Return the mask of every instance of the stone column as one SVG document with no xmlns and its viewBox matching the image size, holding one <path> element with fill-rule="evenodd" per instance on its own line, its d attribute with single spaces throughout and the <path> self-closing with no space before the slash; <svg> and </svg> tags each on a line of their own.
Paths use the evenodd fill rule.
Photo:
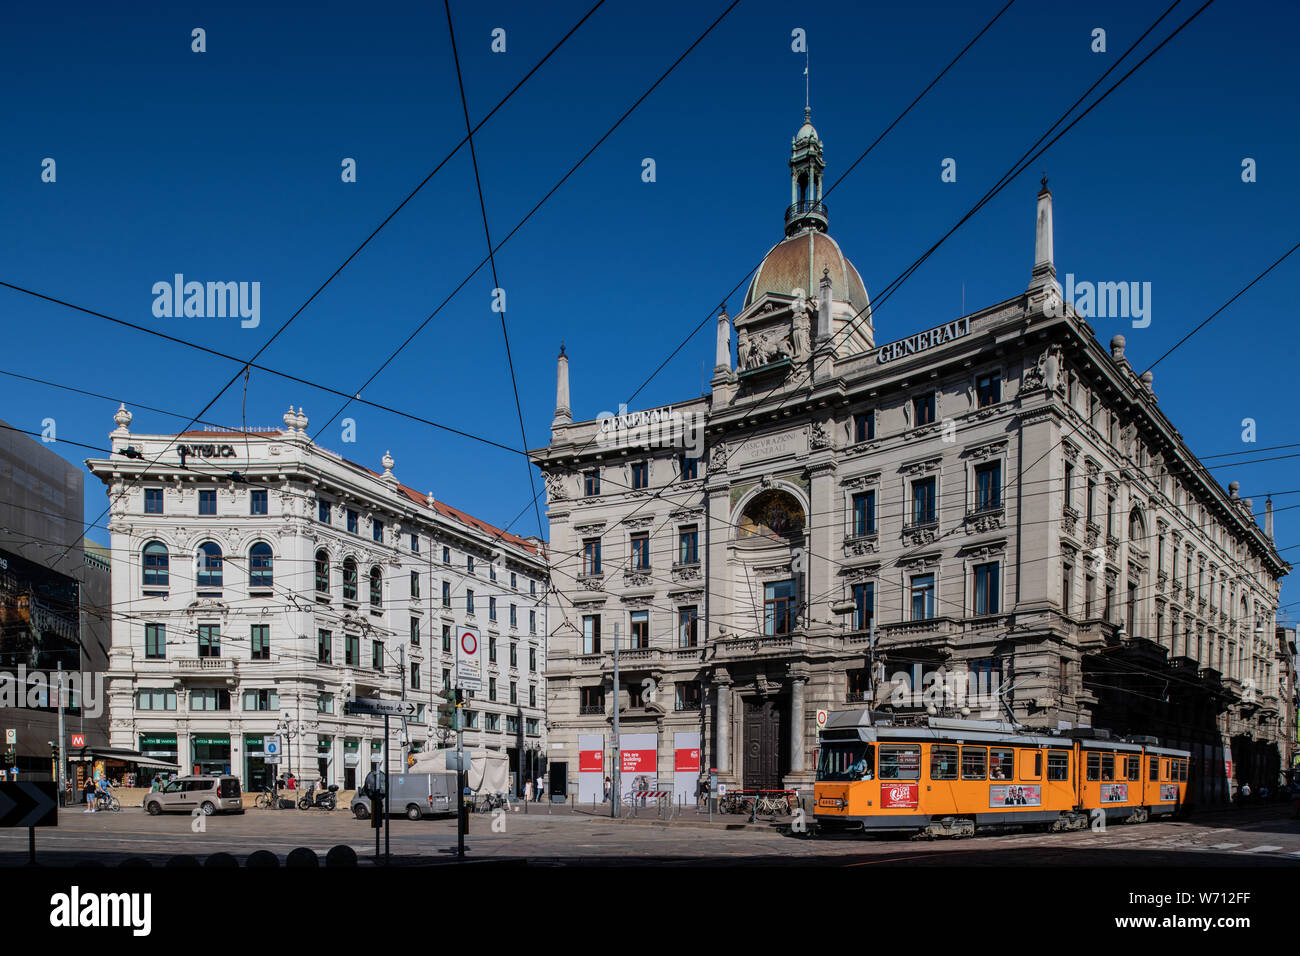
<svg viewBox="0 0 1300 956">
<path fill-rule="evenodd" d="M 805 771 L 804 724 L 804 692 L 806 677 L 796 675 L 792 680 L 790 728 L 790 745 L 791 773 L 800 774 Z"/>
<path fill-rule="evenodd" d="M 716 700 L 714 711 L 715 719 L 716 749 L 716 765 L 720 773 L 730 772 L 729 746 L 731 681 L 727 675 L 715 675 L 714 681 Z"/>
</svg>

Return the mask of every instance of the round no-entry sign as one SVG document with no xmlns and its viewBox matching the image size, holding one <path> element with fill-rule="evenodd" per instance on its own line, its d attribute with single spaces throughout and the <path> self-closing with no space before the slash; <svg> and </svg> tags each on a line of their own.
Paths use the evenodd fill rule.
<svg viewBox="0 0 1300 956">
<path fill-rule="evenodd" d="M 816 714 L 816 725 L 819 730 L 825 728 L 828 718 L 828 712 L 825 710 L 818 710 Z"/>
<path fill-rule="evenodd" d="M 461 648 L 463 653 L 467 655 L 472 656 L 477 653 L 478 641 L 476 633 L 470 630 L 464 630 L 461 636 Z"/>
</svg>

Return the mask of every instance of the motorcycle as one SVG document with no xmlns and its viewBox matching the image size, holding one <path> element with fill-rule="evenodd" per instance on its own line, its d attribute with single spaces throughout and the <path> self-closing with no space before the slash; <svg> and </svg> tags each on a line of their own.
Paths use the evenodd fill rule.
<svg viewBox="0 0 1300 956">
<path fill-rule="evenodd" d="M 315 784 L 311 784 L 299 799 L 297 805 L 299 810 L 322 809 L 331 811 L 336 810 L 338 785 L 330 784 L 326 790 L 318 790 Z"/>
</svg>

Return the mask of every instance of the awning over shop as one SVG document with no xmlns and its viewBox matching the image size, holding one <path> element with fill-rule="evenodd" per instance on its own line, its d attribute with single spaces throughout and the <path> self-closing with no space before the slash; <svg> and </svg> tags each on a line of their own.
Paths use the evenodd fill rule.
<svg viewBox="0 0 1300 956">
<path fill-rule="evenodd" d="M 178 770 L 180 765 L 141 754 L 136 751 L 117 749 L 86 747 L 74 752 L 71 756 L 73 760 L 88 760 L 103 759 L 135 764 L 139 766 L 173 770 Z"/>
</svg>

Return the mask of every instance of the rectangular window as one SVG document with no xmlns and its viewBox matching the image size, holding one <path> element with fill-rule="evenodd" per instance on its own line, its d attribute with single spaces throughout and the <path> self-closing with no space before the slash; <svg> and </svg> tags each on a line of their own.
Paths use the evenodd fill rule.
<svg viewBox="0 0 1300 956">
<path fill-rule="evenodd" d="M 474 557 L 471 555 L 467 555 L 466 562 L 467 570 L 467 574 L 473 575 L 475 572 L 475 568 Z"/>
<path fill-rule="evenodd" d="M 495 563 L 491 562 L 489 564 L 489 577 L 491 581 L 497 581 L 497 575 Z"/>
<path fill-rule="evenodd" d="M 348 509 L 346 513 L 346 527 L 348 532 L 354 534 L 358 534 L 358 515 L 356 511 L 352 509 Z"/>
<path fill-rule="evenodd" d="M 1107 513 L 1106 518 L 1107 520 L 1106 529 L 1108 536 L 1114 536 L 1114 527 L 1115 507 L 1116 501 L 1115 496 L 1107 495 Z"/>
<path fill-rule="evenodd" d="M 924 395 L 916 396 L 913 400 L 913 427 L 934 423 L 936 416 L 936 404 L 935 393 L 931 392 Z"/>
<path fill-rule="evenodd" d="M 530 646 L 529 651 L 529 668 L 530 672 L 536 672 L 536 648 Z"/>
<path fill-rule="evenodd" d="M 509 703 L 513 705 L 517 703 L 517 683 L 512 680 L 509 684 Z M 517 730 L 517 725 L 515 729 Z"/>
<path fill-rule="evenodd" d="M 860 583 L 853 585 L 852 592 L 854 607 L 853 629 L 858 631 L 869 630 L 874 617 L 874 583 Z"/>
<path fill-rule="evenodd" d="M 978 466 L 975 470 L 976 491 L 975 502 L 975 511 L 986 511 L 999 509 L 1002 505 L 1001 492 L 1001 461 L 995 461 Z"/>
<path fill-rule="evenodd" d="M 937 484 L 935 476 L 913 481 L 912 486 L 912 525 L 917 526 L 935 523 L 937 518 L 936 511 L 936 489 Z"/>
<path fill-rule="evenodd" d="M 410 533 L 410 550 L 414 553 L 419 553 L 420 549 L 418 533 Z"/>
<path fill-rule="evenodd" d="M 598 575 L 601 570 L 601 543 L 599 538 L 584 539 L 583 550 L 583 558 L 582 575 Z"/>
<path fill-rule="evenodd" d="M 166 626 L 162 624 L 145 624 L 145 659 L 166 659 Z"/>
<path fill-rule="evenodd" d="M 598 469 L 586 472 L 583 476 L 584 486 L 584 496 L 595 496 L 600 494 L 600 474 Z"/>
<path fill-rule="evenodd" d="M 879 779 L 884 780 L 916 780 L 920 778 L 920 746 L 916 744 L 903 744 L 901 745 L 880 745 L 879 750 Z"/>
<path fill-rule="evenodd" d="M 442 550 L 442 564 L 447 565 L 451 564 L 450 551 L 448 547 L 444 546 Z"/>
<path fill-rule="evenodd" d="M 420 596 L 420 579 L 419 572 L 414 570 L 410 572 L 410 597 L 417 600 Z"/>
<path fill-rule="evenodd" d="M 155 689 L 143 689 L 137 692 L 137 709 L 141 710 L 168 711 L 177 711 L 177 696 L 175 690 Z"/>
<path fill-rule="evenodd" d="M 530 609 L 529 614 L 529 634 L 536 634 L 536 612 Z"/>
<path fill-rule="evenodd" d="M 1112 753 L 1105 753 L 1100 755 L 1102 780 L 1111 781 L 1115 779 L 1115 755 Z"/>
<path fill-rule="evenodd" d="M 190 709 L 197 711 L 229 711 L 231 707 L 230 694 L 229 690 L 223 689 L 196 689 L 191 692 Z"/>
<path fill-rule="evenodd" d="M 998 403 L 1001 399 L 1001 391 L 1000 370 L 977 376 L 976 383 L 977 407 L 982 408 Z"/>
<path fill-rule="evenodd" d="M 583 654 L 600 654 L 600 615 L 584 615 L 583 620 Z"/>
<path fill-rule="evenodd" d="M 529 706 L 534 708 L 537 706 L 536 697 L 536 685 L 530 684 L 529 687 Z"/>
<path fill-rule="evenodd" d="M 693 682 L 675 684 L 675 711 L 700 711 L 702 698 L 700 685 Z"/>
<path fill-rule="evenodd" d="M 420 628 L 420 620 L 417 618 L 410 618 L 410 634 L 409 641 L 412 646 L 416 647 L 420 646 L 421 641 Z"/>
<path fill-rule="evenodd" d="M 853 422 L 854 434 L 854 442 L 862 442 L 874 439 L 874 414 L 869 411 L 855 414 Z"/>
<path fill-rule="evenodd" d="M 489 620 L 494 622 L 497 620 L 496 597 L 494 596 L 489 596 Z"/>
<path fill-rule="evenodd" d="M 467 589 L 466 594 L 466 615 L 474 615 L 475 611 L 474 599 L 475 595 L 473 590 Z"/>
<path fill-rule="evenodd" d="M 379 671 L 384 670 L 384 647 L 382 641 L 372 641 L 372 669 Z"/>
<path fill-rule="evenodd" d="M 1064 508 L 1072 508 L 1074 465 L 1067 461 L 1064 466 Z"/>
<path fill-rule="evenodd" d="M 1096 595 L 1096 579 L 1094 575 L 1089 574 L 1085 576 L 1085 592 L 1084 619 L 1092 619 L 1094 610 Z"/>
<path fill-rule="evenodd" d="M 642 649 L 649 648 L 649 623 L 647 610 L 639 610 L 630 612 L 631 634 L 630 649 Z"/>
<path fill-rule="evenodd" d="M 876 529 L 875 520 L 875 491 L 860 492 L 852 496 L 853 537 L 863 537 L 875 533 Z"/>
<path fill-rule="evenodd" d="M 1159 778 L 1159 757 L 1151 756 L 1147 759 L 1149 760 L 1148 779 L 1150 781 L 1157 781 Z"/>
<path fill-rule="evenodd" d="M 512 641 L 509 646 L 509 666 L 515 669 L 518 665 L 518 645 Z"/>
<path fill-rule="evenodd" d="M 631 465 L 632 479 L 632 486 L 633 490 L 644 489 L 648 487 L 648 462 L 636 462 Z"/>
<path fill-rule="evenodd" d="M 509 607 L 509 626 L 513 629 L 517 628 L 517 606 L 512 603 Z"/>
<path fill-rule="evenodd" d="M 442 649 L 443 653 L 450 653 L 452 649 L 452 638 L 450 625 L 442 625 Z"/>
<path fill-rule="evenodd" d="M 202 658 L 209 657 L 215 658 L 220 656 L 220 636 L 219 625 L 209 624 L 201 624 L 197 626 L 198 638 L 198 657 Z"/>
<path fill-rule="evenodd" d="M 413 661 L 410 665 L 410 683 L 411 689 L 420 690 L 420 679 L 419 664 Z"/>
<path fill-rule="evenodd" d="M 259 516 L 266 516 L 268 513 L 268 492 L 264 489 L 257 489 L 250 491 L 250 515 Z"/>
<path fill-rule="evenodd" d="M 996 561 L 975 566 L 973 570 L 974 574 L 974 597 L 973 614 L 978 615 L 997 614 L 999 610 L 999 565 Z"/>
<path fill-rule="evenodd" d="M 796 582 L 792 579 L 783 581 L 771 582 L 764 584 L 764 633 L 768 636 L 790 633 L 794 629 L 796 605 Z"/>
<path fill-rule="evenodd" d="M 250 625 L 251 660 L 270 660 L 270 626 L 265 624 Z"/>
<path fill-rule="evenodd" d="M 333 694 L 327 693 L 319 693 L 317 699 L 317 712 L 321 714 L 334 714 L 334 699 Z"/>
<path fill-rule="evenodd" d="M 980 747 L 962 746 L 961 751 L 961 775 L 963 780 L 985 780 L 987 776 L 987 749 Z"/>
<path fill-rule="evenodd" d="M 956 780 L 958 775 L 958 750 L 957 746 L 939 745 L 932 745 L 931 750 L 931 764 L 930 779 L 935 780 Z"/>
<path fill-rule="evenodd" d="M 1068 781 L 1070 756 L 1068 751 L 1048 751 L 1047 762 L 1047 781 Z"/>
<path fill-rule="evenodd" d="M 318 630 L 318 662 L 328 664 L 332 662 L 332 633 L 327 630 Z"/>
<path fill-rule="evenodd" d="M 510 577 L 510 586 L 513 590 L 517 590 L 517 576 L 515 572 L 511 572 Z"/>
<path fill-rule="evenodd" d="M 536 593 L 536 581 L 530 579 L 529 584 L 530 594 L 535 595 Z"/>
<path fill-rule="evenodd" d="M 686 606 L 678 609 L 678 647 L 683 648 L 698 647 L 698 610 L 696 606 Z"/>
<path fill-rule="evenodd" d="M 1126 776 L 1129 781 L 1139 781 L 1141 771 L 1140 758 L 1136 756 L 1130 756 L 1126 758 Z"/>
<path fill-rule="evenodd" d="M 1072 612 L 1072 585 L 1073 565 L 1064 562 L 1062 570 L 1061 601 L 1063 613 L 1069 616 Z"/>
<path fill-rule="evenodd" d="M 650 541 L 648 532 L 639 532 L 631 536 L 632 558 L 632 570 L 648 570 L 650 566 Z"/>
<path fill-rule="evenodd" d="M 683 565 L 698 563 L 698 529 L 696 525 L 690 525 L 679 528 L 679 547 L 678 562 Z"/>
<path fill-rule="evenodd" d="M 451 689 L 451 673 L 449 669 L 442 669 L 442 687 L 445 692 Z"/>
<path fill-rule="evenodd" d="M 692 480 L 698 477 L 698 459 L 683 454 L 680 459 L 681 477 L 682 480 Z"/>
<path fill-rule="evenodd" d="M 204 516 L 215 516 L 217 512 L 216 490 L 199 490 L 199 515 Z"/>
<path fill-rule="evenodd" d="M 990 750 L 989 776 L 991 780 L 1013 780 L 1015 775 L 1014 764 L 1014 750 L 994 748 Z"/>
<path fill-rule="evenodd" d="M 441 594 L 442 606 L 446 608 L 451 608 L 451 587 L 450 582 L 445 580 L 441 582 Z"/>
<path fill-rule="evenodd" d="M 149 514 L 164 514 L 163 493 L 163 489 L 159 488 L 146 488 L 144 491 L 144 513 Z"/>
<path fill-rule="evenodd" d="M 359 666 L 360 658 L 360 639 L 359 635 L 345 635 L 345 664 L 348 666 Z"/>
<path fill-rule="evenodd" d="M 331 524 L 331 507 L 330 503 L 322 499 L 318 499 L 318 520 L 323 523 L 327 524 Z"/>
<path fill-rule="evenodd" d="M 497 663 L 497 638 L 494 636 L 489 636 L 489 663 Z"/>
<path fill-rule="evenodd" d="M 932 574 L 912 575 L 910 592 L 911 596 L 911 620 L 916 621 L 932 619 L 935 615 L 935 576 Z"/>
<path fill-rule="evenodd" d="M 485 729 L 489 731 L 499 731 L 500 727 L 500 715 L 495 713 L 489 713 L 485 715 Z"/>
<path fill-rule="evenodd" d="M 1089 478 L 1086 484 L 1086 519 L 1088 523 L 1095 523 L 1095 497 L 1096 483 L 1093 479 Z"/>
<path fill-rule="evenodd" d="M 279 707 L 279 700 L 278 691 L 271 689 L 263 689 L 259 690 L 245 690 L 243 696 L 243 710 L 248 711 L 277 711 Z"/>
<path fill-rule="evenodd" d="M 525 733 L 529 736 L 539 736 L 540 733 L 539 728 L 540 726 L 538 718 L 525 718 Z"/>
</svg>

